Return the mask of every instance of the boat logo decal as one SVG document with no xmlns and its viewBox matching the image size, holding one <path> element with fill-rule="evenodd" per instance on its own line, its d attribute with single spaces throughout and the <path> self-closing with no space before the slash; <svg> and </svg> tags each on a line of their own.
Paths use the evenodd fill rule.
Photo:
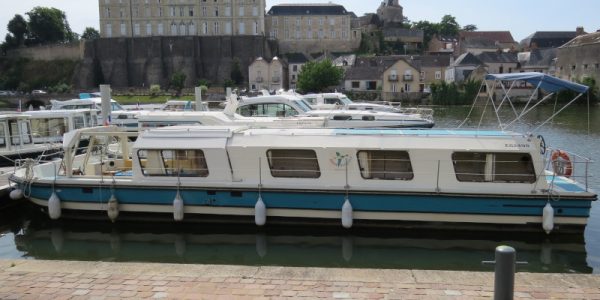
<svg viewBox="0 0 600 300">
<path fill-rule="evenodd" d="M 336 154 L 335 158 L 331 158 L 330 161 L 332 165 L 338 168 L 344 167 L 348 165 L 348 164 L 351 160 L 351 158 L 349 154 L 341 154 L 340 152 L 336 152 Z"/>
</svg>

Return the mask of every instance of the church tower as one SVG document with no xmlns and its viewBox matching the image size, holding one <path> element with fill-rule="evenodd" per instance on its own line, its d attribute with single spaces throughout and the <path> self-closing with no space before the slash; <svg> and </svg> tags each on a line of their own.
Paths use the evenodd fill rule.
<svg viewBox="0 0 600 300">
<path fill-rule="evenodd" d="M 384 0 L 381 4 L 377 11 L 377 14 L 381 22 L 383 22 L 384 26 L 388 26 L 392 25 L 401 24 L 403 21 L 403 8 L 399 4 L 399 0 Z"/>
</svg>

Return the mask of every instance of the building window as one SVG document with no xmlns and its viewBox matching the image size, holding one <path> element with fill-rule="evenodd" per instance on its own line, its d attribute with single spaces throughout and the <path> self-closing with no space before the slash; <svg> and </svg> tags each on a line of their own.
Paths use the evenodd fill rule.
<svg viewBox="0 0 600 300">
<path fill-rule="evenodd" d="M 310 26 L 312 25 L 312 18 L 308 17 L 307 20 L 307 25 Z"/>
<path fill-rule="evenodd" d="M 297 72 L 298 70 L 298 66 L 297 65 L 293 65 L 292 68 L 293 72 Z"/>
<path fill-rule="evenodd" d="M 436 71 L 435 74 L 435 78 L 436 80 L 440 80 L 441 78 L 441 71 Z"/>
<path fill-rule="evenodd" d="M 334 18 L 330 18 L 329 20 L 330 26 L 334 26 L 335 24 L 335 19 Z"/>
<path fill-rule="evenodd" d="M 219 16 L 219 11 L 218 7 L 215 7 L 215 9 L 214 16 L 217 17 Z"/>
<path fill-rule="evenodd" d="M 148 22 L 146 25 L 146 34 L 147 36 L 151 36 L 152 34 L 152 27 L 151 23 Z"/>
<path fill-rule="evenodd" d="M 245 23 L 242 21 L 240 21 L 239 25 L 238 32 L 240 35 L 244 35 L 245 33 Z"/>
<path fill-rule="evenodd" d="M 527 183 L 534 183 L 536 180 L 536 175 L 530 154 L 526 153 L 490 153 L 468 152 L 456 152 L 451 155 L 457 180 L 463 182 L 504 182 Z"/>
<path fill-rule="evenodd" d="M 583 66 L 584 70 L 587 70 L 588 68 L 588 64 L 584 64 Z"/>
<path fill-rule="evenodd" d="M 411 85 L 407 83 L 405 83 L 404 90 L 404 92 L 411 92 Z"/>
<path fill-rule="evenodd" d="M 367 179 L 390 180 L 412 180 L 414 175 L 408 151 L 392 151 L 370 150 L 368 151 L 360 151 L 357 153 L 359 166 L 362 178 Z"/>
<path fill-rule="evenodd" d="M 214 34 L 217 35 L 219 34 L 219 22 L 214 22 Z"/>
<path fill-rule="evenodd" d="M 110 18 L 111 17 L 110 12 L 110 8 L 105 8 L 105 16 L 106 18 Z"/>
<path fill-rule="evenodd" d="M 252 11 L 252 15 L 254 16 L 258 16 L 258 7 L 256 6 L 254 6 Z"/>
<path fill-rule="evenodd" d="M 272 176 L 278 178 L 319 178 L 321 174 L 316 154 L 316 152 L 312 150 L 297 150 L 280 149 L 276 150 L 267 150 L 267 157 L 271 173 Z"/>
<path fill-rule="evenodd" d="M 158 16 L 161 17 L 163 16 L 163 9 L 164 8 L 160 7 L 158 9 Z"/>
<path fill-rule="evenodd" d="M 121 37 L 122 36 L 126 36 L 127 34 L 127 30 L 126 25 L 125 23 L 121 23 L 120 26 Z"/>
<path fill-rule="evenodd" d="M 193 7 L 189 7 L 188 12 L 189 16 L 192 17 L 194 16 L 194 9 Z"/>
<path fill-rule="evenodd" d="M 105 26 L 106 36 L 108 37 L 112 37 L 112 24 L 106 24 Z"/>
<path fill-rule="evenodd" d="M 121 8 L 119 11 L 120 18 L 124 18 L 124 10 Z"/>
<path fill-rule="evenodd" d="M 164 26 L 161 22 L 160 24 L 159 22 L 157 30 L 158 31 L 158 35 L 163 35 L 164 33 Z"/>
<path fill-rule="evenodd" d="M 239 16 L 242 17 L 243 17 L 245 13 L 244 8 L 244 6 L 240 6 L 239 9 Z"/>
<path fill-rule="evenodd" d="M 171 35 L 175 36 L 176 34 L 177 36 L 177 25 L 174 23 L 172 23 L 171 26 Z"/>
<path fill-rule="evenodd" d="M 367 85 L 366 89 L 369 90 L 376 90 L 377 88 L 377 82 L 375 81 L 367 81 Z"/>
<path fill-rule="evenodd" d="M 140 25 L 139 23 L 135 23 L 134 26 L 134 34 L 135 36 L 139 36 L 140 34 Z"/>
<path fill-rule="evenodd" d="M 143 176 L 187 177 L 208 177 L 209 172 L 205 156 L 202 150 L 138 150 L 138 156 L 140 160 L 140 164 Z"/>
<path fill-rule="evenodd" d="M 574 70 L 576 70 L 576 65 L 572 65 L 571 69 Z"/>
<path fill-rule="evenodd" d="M 254 35 L 258 35 L 258 22 L 255 21 L 254 24 Z"/>
<path fill-rule="evenodd" d="M 306 37 L 307 39 L 311 39 L 313 38 L 313 34 L 311 30 L 308 30 L 307 33 Z"/>
<path fill-rule="evenodd" d="M 231 15 L 231 8 L 230 6 L 226 6 L 225 8 L 225 12 L 224 13 L 226 17 L 230 17 Z"/>
<path fill-rule="evenodd" d="M 191 35 L 196 35 L 196 24 L 194 22 L 190 22 L 188 26 L 188 34 Z"/>
<path fill-rule="evenodd" d="M 206 18 L 207 14 L 207 8 L 206 7 L 202 7 L 202 16 L 205 16 Z"/>
<path fill-rule="evenodd" d="M 202 33 L 205 35 L 209 34 L 208 33 L 208 26 L 207 22 L 204 22 L 203 24 Z"/>
<path fill-rule="evenodd" d="M 146 7 L 145 10 L 145 16 L 147 17 L 151 17 L 151 11 L 150 7 Z"/>
<path fill-rule="evenodd" d="M 351 83 L 351 87 L 354 89 L 359 89 L 360 87 L 360 82 L 358 81 L 352 81 Z"/>
<path fill-rule="evenodd" d="M 175 7 L 171 6 L 170 9 L 170 16 L 173 17 L 175 16 Z"/>
<path fill-rule="evenodd" d="M 232 33 L 232 26 L 231 21 L 230 23 L 229 21 L 225 23 L 225 34 L 229 34 L 228 35 Z"/>
</svg>

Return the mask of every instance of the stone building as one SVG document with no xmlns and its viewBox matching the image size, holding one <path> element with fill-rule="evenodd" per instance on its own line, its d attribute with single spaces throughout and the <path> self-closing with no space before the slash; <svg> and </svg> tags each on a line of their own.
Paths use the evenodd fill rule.
<svg viewBox="0 0 600 300">
<path fill-rule="evenodd" d="M 517 57 L 517 53 L 507 52 L 497 52 L 483 52 L 477 55 L 477 57 L 482 63 L 486 65 L 486 70 L 490 73 L 494 74 L 511 73 L 517 73 L 520 69 L 520 64 Z"/>
<path fill-rule="evenodd" d="M 514 39 L 512 35 L 509 31 L 461 31 L 459 33 L 458 44 L 456 48 L 455 55 L 456 56 L 469 52 L 476 55 L 483 52 L 487 52 L 499 50 L 503 50 L 503 51 L 516 49 L 518 47 L 518 43 Z"/>
<path fill-rule="evenodd" d="M 574 38 L 581 35 L 585 34 L 584 27 L 577 27 L 575 31 L 539 31 L 532 34 L 521 41 L 521 47 L 525 50 L 555 48 L 557 48 L 565 44 L 570 41 Z"/>
<path fill-rule="evenodd" d="M 562 46 L 558 48 L 556 67 L 556 75 L 561 78 L 573 81 L 580 81 L 587 77 L 595 78 L 596 82 L 600 82 L 600 32 L 596 32 L 579 36 Z"/>
<path fill-rule="evenodd" d="M 423 92 L 430 92 L 430 88 L 433 83 L 440 83 L 445 80 L 445 74 L 446 68 L 448 68 L 451 60 L 451 56 L 447 55 L 425 55 L 418 58 L 420 61 L 420 73 L 421 81 L 423 85 Z"/>
<path fill-rule="evenodd" d="M 259 56 L 249 67 L 249 86 L 251 90 L 261 90 L 265 89 L 271 91 L 275 91 L 288 88 L 288 64 L 276 57 L 269 61 Z"/>
<path fill-rule="evenodd" d="M 403 7 L 399 5 L 398 0 L 384 0 L 380 5 L 377 11 L 377 14 L 379 18 L 383 23 L 384 26 L 387 26 L 389 24 L 393 24 L 402 23 L 404 19 L 403 14 Z"/>
<path fill-rule="evenodd" d="M 387 101 L 398 100 L 402 98 L 399 94 L 408 93 L 423 92 L 424 85 L 421 84 L 420 70 L 418 66 L 414 65 L 414 61 L 407 58 L 398 58 L 395 63 L 383 72 L 382 89 L 382 100 Z"/>
<path fill-rule="evenodd" d="M 298 76 L 301 72 L 302 68 L 309 60 L 304 54 L 300 53 L 291 53 L 286 56 L 288 65 L 289 76 L 288 81 L 289 79 L 289 89 L 296 89 L 297 87 Z"/>
<path fill-rule="evenodd" d="M 250 1 L 244 0 L 187 0 L 183 1 L 161 0 L 99 0 L 100 27 L 101 36 L 105 38 L 116 37 L 180 36 L 217 36 L 264 35 L 265 31 L 264 19 L 265 0 L 254 0 Z"/>
<path fill-rule="evenodd" d="M 354 14 L 346 10 L 342 5 L 329 3 L 325 4 L 289 4 L 273 5 L 265 17 L 266 32 L 270 39 L 278 40 L 281 53 L 299 52 L 310 53 L 330 51 L 337 52 L 349 52 L 357 49 L 360 43 L 360 30 L 351 27 Z"/>
<path fill-rule="evenodd" d="M 475 70 L 488 67 L 476 56 L 472 53 L 468 52 L 459 56 L 455 61 L 451 62 L 449 67 L 445 70 L 445 80 L 447 83 L 458 82 L 462 82 L 468 79 L 469 77 Z"/>
</svg>

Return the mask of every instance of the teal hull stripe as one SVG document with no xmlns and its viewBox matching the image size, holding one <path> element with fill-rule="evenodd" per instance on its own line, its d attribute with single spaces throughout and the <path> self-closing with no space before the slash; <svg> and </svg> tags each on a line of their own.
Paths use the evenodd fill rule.
<svg viewBox="0 0 600 300">
<path fill-rule="evenodd" d="M 354 211 L 379 212 L 451 213 L 464 214 L 485 214 L 526 216 L 530 215 L 541 216 L 543 208 L 547 202 L 545 198 L 535 199 L 522 199 L 483 197 L 467 197 L 426 195 L 349 194 Z M 312 193 L 290 192 L 279 192 L 262 192 L 262 198 L 268 208 L 335 210 L 340 210 L 344 201 L 344 193 L 332 193 L 316 192 Z M 258 196 L 256 191 L 243 191 L 236 192 L 220 191 L 208 192 L 204 190 L 182 190 L 181 195 L 186 205 L 197 206 L 232 207 L 242 207 L 253 208 Z M 115 195 L 121 204 L 138 204 L 171 205 L 176 193 L 176 189 L 156 189 L 120 188 L 115 191 Z M 57 193 L 62 202 L 97 203 L 106 203 L 111 195 L 110 188 L 89 188 L 85 191 L 80 187 L 61 187 Z M 550 202 L 555 209 L 555 215 L 559 216 L 580 217 L 588 217 L 592 201 L 588 199 L 570 199 Z M 52 192 L 51 187 L 34 187 L 31 192 L 31 197 L 41 199 L 49 199 Z"/>
</svg>

